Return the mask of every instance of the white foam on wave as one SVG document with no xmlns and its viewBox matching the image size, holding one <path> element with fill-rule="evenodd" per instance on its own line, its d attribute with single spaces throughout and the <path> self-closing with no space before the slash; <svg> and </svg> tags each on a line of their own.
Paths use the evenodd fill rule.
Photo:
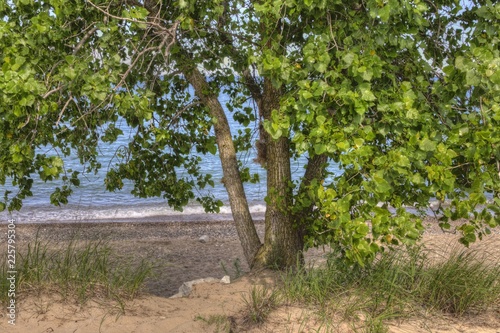
<svg viewBox="0 0 500 333">
<path fill-rule="evenodd" d="M 149 204 L 147 205 L 115 205 L 107 207 L 99 206 L 87 206 L 69 205 L 61 207 L 43 206 L 34 206 L 24 207 L 19 211 L 10 213 L 4 212 L 0 213 L 0 223 L 7 222 L 8 219 L 14 219 L 20 223 L 70 222 L 97 222 L 102 221 L 110 222 L 114 221 L 118 222 L 135 220 L 150 221 L 190 221 L 213 220 L 228 220 L 232 219 L 231 208 L 227 205 L 222 206 L 219 213 L 213 214 L 207 214 L 201 205 L 189 205 L 184 208 L 182 212 L 176 211 L 168 206 L 163 204 Z M 265 210 L 265 204 L 258 203 L 250 206 L 250 211 L 254 216 L 259 217 Z"/>
</svg>

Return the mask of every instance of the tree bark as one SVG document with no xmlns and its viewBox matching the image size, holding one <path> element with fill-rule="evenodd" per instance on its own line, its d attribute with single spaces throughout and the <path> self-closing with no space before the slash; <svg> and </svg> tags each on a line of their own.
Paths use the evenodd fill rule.
<svg viewBox="0 0 500 333">
<path fill-rule="evenodd" d="M 224 184 L 227 190 L 233 217 L 246 260 L 251 267 L 257 254 L 262 245 L 260 241 L 250 213 L 242 181 L 240 176 L 236 153 L 227 118 L 217 96 L 211 92 L 208 84 L 205 78 L 198 69 L 194 68 L 183 72 L 190 84 L 194 87 L 197 96 L 209 109 L 211 114 L 216 120 L 214 128 L 217 143 L 223 172 Z"/>
<path fill-rule="evenodd" d="M 264 246 L 260 249 L 255 262 L 256 267 L 269 266 L 279 268 L 285 268 L 294 267 L 301 264 L 303 260 L 302 253 L 303 243 L 298 231 L 294 226 L 293 216 L 290 212 L 292 201 L 290 157 L 290 149 L 288 136 L 273 140 L 267 132 L 265 140 L 267 152 L 266 156 L 267 178 L 267 205 L 265 219 L 265 233 Z M 270 79 L 266 78 L 264 82 L 264 89 L 262 99 L 262 108 L 261 113 L 265 120 L 270 120 L 272 110 L 279 109 L 281 93 L 279 89 L 273 87 Z"/>
</svg>

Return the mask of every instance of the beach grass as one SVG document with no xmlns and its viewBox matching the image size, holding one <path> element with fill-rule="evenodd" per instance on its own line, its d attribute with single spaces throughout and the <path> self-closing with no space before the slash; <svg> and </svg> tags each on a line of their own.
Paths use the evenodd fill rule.
<svg viewBox="0 0 500 333">
<path fill-rule="evenodd" d="M 351 324 L 354 331 L 365 332 L 386 332 L 388 329 L 385 323 L 390 320 L 430 314 L 444 314 L 460 317 L 470 314 L 478 314 L 500 304 L 500 260 L 496 257 L 491 257 L 484 253 L 457 247 L 451 249 L 445 254 L 436 254 L 428 251 L 422 246 L 414 246 L 386 252 L 372 263 L 363 267 L 346 265 L 339 253 L 332 253 L 324 267 L 303 269 L 299 272 L 286 273 L 283 277 L 283 283 L 279 290 L 286 302 L 314 309 L 320 321 L 325 321 L 334 317 Z"/>
<path fill-rule="evenodd" d="M 15 290 L 17 295 L 30 296 L 28 295 L 57 294 L 64 300 L 74 300 L 82 304 L 93 298 L 116 300 L 120 302 L 124 300 L 134 298 L 141 289 L 145 281 L 152 273 L 152 264 L 145 260 L 135 262 L 121 258 L 113 251 L 106 241 L 80 241 L 76 238 L 56 245 L 42 240 L 37 236 L 34 240 L 23 247 L 19 247 L 16 254 L 15 277 Z M 5 304 L 9 301 L 8 292 L 11 286 L 7 279 L 9 271 L 5 255 L 0 260 L 0 302 Z"/>
<path fill-rule="evenodd" d="M 214 333 L 234 333 L 234 319 L 226 315 L 220 314 L 211 315 L 207 316 L 198 315 L 195 317 L 195 321 L 200 321 L 204 323 L 207 327 L 211 327 Z"/>
<path fill-rule="evenodd" d="M 278 290 L 261 286 L 253 286 L 247 294 L 242 294 L 242 298 L 244 302 L 245 306 L 243 321 L 244 323 L 255 324 L 259 324 L 265 322 L 271 312 L 278 307 L 281 302 L 280 299 L 280 294 Z"/>
</svg>

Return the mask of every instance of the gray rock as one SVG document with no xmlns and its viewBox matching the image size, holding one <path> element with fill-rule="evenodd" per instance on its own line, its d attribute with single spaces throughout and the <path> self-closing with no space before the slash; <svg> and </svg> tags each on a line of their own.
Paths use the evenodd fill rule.
<svg viewBox="0 0 500 333">
<path fill-rule="evenodd" d="M 230 284 L 230 276 L 227 275 L 223 277 L 220 281 L 220 283 L 225 284 Z"/>
<path fill-rule="evenodd" d="M 202 283 L 210 283 L 219 282 L 220 280 L 213 278 L 209 277 L 211 278 L 205 278 L 184 282 L 179 289 L 178 293 L 170 297 L 171 298 L 177 298 L 189 296 L 190 293 L 192 292 L 193 286 Z"/>
<path fill-rule="evenodd" d="M 203 243 L 207 243 L 209 240 L 209 236 L 207 235 L 202 235 L 199 239 L 198 238 L 199 242 Z"/>
</svg>

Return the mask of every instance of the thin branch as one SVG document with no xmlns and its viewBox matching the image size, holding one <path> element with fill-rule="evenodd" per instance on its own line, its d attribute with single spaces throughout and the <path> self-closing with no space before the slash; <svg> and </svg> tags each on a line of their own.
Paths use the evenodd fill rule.
<svg viewBox="0 0 500 333">
<path fill-rule="evenodd" d="M 93 34 L 99 29 L 96 27 L 94 27 L 85 34 L 77 45 L 74 49 L 73 51 L 73 55 L 76 55 L 88 38 L 90 38 L 92 34 Z"/>
<path fill-rule="evenodd" d="M 202 104 L 201 101 L 197 101 L 189 104 L 184 107 L 176 112 L 172 118 L 166 129 L 168 130 L 171 126 L 181 115 L 184 112 L 190 108 L 194 106 Z"/>
<path fill-rule="evenodd" d="M 51 90 L 44 94 L 42 97 L 44 99 L 48 98 L 48 97 L 54 93 L 55 93 L 61 90 L 63 86 L 61 85 L 58 86 L 58 87 Z"/>
<path fill-rule="evenodd" d="M 30 119 L 30 114 L 28 114 L 26 122 L 19 127 L 19 128 L 23 128 L 29 123 Z"/>
<path fill-rule="evenodd" d="M 242 73 L 245 82 L 251 94 L 253 99 L 256 101 L 260 109 L 262 96 L 262 92 L 260 87 L 253 76 L 252 75 L 249 69 L 247 67 Z"/>
<path fill-rule="evenodd" d="M 333 31 L 331 15 L 332 14 L 328 13 L 327 18 L 328 23 L 329 27 L 330 35 L 333 42 L 337 51 L 339 51 L 339 47 L 335 39 Z"/>
<path fill-rule="evenodd" d="M 59 114 L 58 118 L 56 122 L 56 127 L 58 126 L 64 112 L 73 98 L 71 94 L 70 94 L 68 99 L 64 105 L 60 113 Z"/>
<path fill-rule="evenodd" d="M 164 37 L 159 46 L 149 47 L 139 52 L 122 77 L 120 81 L 114 89 L 114 91 L 120 88 L 141 57 L 145 54 L 149 52 L 161 50 L 165 45 L 167 43 L 168 37 L 173 37 L 167 45 L 166 45 L 164 54 L 167 56 L 170 49 L 175 42 L 176 38 L 175 32 L 180 21 L 176 21 L 170 29 L 163 30 L 167 33 L 162 37 Z"/>
<path fill-rule="evenodd" d="M 140 58 L 146 53 L 151 51 L 158 50 L 158 47 L 156 46 L 154 47 L 150 47 L 145 49 L 138 53 L 134 60 L 122 76 L 122 78 L 115 88 L 114 87 L 114 91 L 118 90 L 124 82 L 130 73 L 137 63 Z"/>
<path fill-rule="evenodd" d="M 445 170 L 451 170 L 457 168 L 458 168 L 469 165 L 474 164 L 470 162 L 465 162 L 467 163 L 463 163 L 452 167 L 450 167 Z"/>
</svg>

